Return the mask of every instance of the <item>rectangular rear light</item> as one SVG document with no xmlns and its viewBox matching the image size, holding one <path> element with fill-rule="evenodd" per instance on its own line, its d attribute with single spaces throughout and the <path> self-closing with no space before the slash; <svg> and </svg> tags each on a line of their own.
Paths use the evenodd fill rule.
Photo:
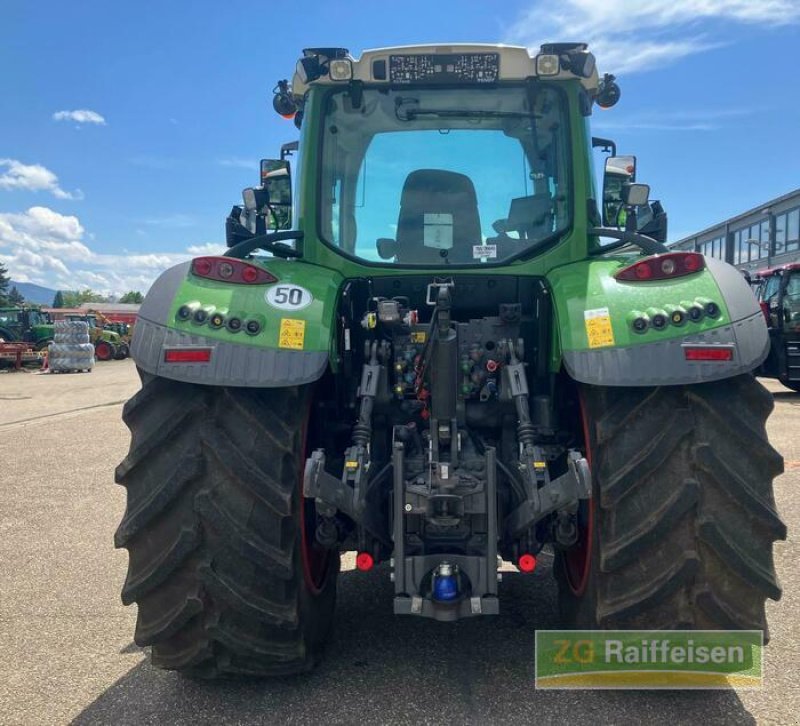
<svg viewBox="0 0 800 726">
<path fill-rule="evenodd" d="M 721 362 L 733 360 L 734 346 L 730 345 L 720 345 L 716 346 L 683 346 L 686 361 L 702 361 Z"/>
<path fill-rule="evenodd" d="M 212 352 L 212 348 L 171 348 L 164 351 L 164 361 L 167 363 L 206 363 L 210 362 Z"/>
</svg>

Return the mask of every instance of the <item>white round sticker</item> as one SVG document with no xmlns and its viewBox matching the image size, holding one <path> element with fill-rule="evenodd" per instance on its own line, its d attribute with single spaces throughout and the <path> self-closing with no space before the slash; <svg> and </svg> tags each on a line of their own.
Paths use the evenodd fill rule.
<svg viewBox="0 0 800 726">
<path fill-rule="evenodd" d="M 269 288 L 265 295 L 266 302 L 277 309 L 297 311 L 309 306 L 313 300 L 313 295 L 306 289 L 297 285 L 287 284 L 278 284 Z"/>
</svg>

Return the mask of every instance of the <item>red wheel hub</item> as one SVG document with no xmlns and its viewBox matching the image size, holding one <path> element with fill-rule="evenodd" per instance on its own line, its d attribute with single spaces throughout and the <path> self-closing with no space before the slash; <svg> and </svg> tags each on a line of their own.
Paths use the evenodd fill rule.
<svg viewBox="0 0 800 726">
<path fill-rule="evenodd" d="M 594 497 L 586 501 L 582 502 L 578 514 L 578 540 L 574 547 L 567 551 L 564 556 L 564 565 L 566 578 L 570 588 L 576 596 L 582 596 L 585 591 L 588 582 L 592 557 L 594 529 Z M 583 394 L 579 397 L 580 403 L 581 417 L 587 460 L 591 470 L 592 464 L 592 456 L 589 426 Z"/>
</svg>

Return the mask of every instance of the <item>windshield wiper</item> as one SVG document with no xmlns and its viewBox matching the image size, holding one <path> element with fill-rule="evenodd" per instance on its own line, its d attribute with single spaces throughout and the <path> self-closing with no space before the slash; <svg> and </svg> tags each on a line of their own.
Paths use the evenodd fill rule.
<svg viewBox="0 0 800 726">
<path fill-rule="evenodd" d="M 406 121 L 411 120 L 419 116 L 434 116 L 444 118 L 514 118 L 518 119 L 533 118 L 531 114 L 519 112 L 491 111 L 462 109 L 438 109 L 410 108 L 401 114 L 401 107 L 397 107 L 397 116 L 399 120 Z"/>
<path fill-rule="evenodd" d="M 278 257 L 287 258 L 302 258 L 302 253 L 288 245 L 282 244 L 282 240 L 301 240 L 305 234 L 299 230 L 289 230 L 287 231 L 274 232 L 256 236 L 238 243 L 225 252 L 225 256 L 242 259 L 257 249 L 262 249 Z"/>
</svg>

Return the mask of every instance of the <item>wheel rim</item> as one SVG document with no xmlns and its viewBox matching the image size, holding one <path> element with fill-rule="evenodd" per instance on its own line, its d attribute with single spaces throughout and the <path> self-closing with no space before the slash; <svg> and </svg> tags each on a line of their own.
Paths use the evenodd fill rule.
<svg viewBox="0 0 800 726">
<path fill-rule="evenodd" d="M 564 553 L 564 569 L 567 582 L 574 595 L 581 596 L 585 591 L 589 578 L 593 547 L 594 513 L 594 496 L 588 500 L 581 503 L 577 518 L 578 522 L 578 540 L 575 546 Z M 579 397 L 581 417 L 587 459 L 591 472 L 592 468 L 592 454 L 588 420 L 584 398 L 582 392 Z"/>
<path fill-rule="evenodd" d="M 111 356 L 111 349 L 108 343 L 102 342 L 96 346 L 95 354 L 97 358 L 101 360 L 108 360 Z"/>
<path fill-rule="evenodd" d="M 308 456 L 308 430 L 311 407 L 311 401 L 308 406 L 302 433 L 303 444 L 301 448 L 304 457 L 299 466 L 299 492 L 301 499 L 301 549 L 304 580 L 308 589 L 315 595 L 320 592 L 327 576 L 331 557 L 330 552 L 322 548 L 317 542 L 315 537 L 316 527 L 316 508 L 314 500 L 304 498 L 304 479 L 305 461 Z"/>
</svg>

